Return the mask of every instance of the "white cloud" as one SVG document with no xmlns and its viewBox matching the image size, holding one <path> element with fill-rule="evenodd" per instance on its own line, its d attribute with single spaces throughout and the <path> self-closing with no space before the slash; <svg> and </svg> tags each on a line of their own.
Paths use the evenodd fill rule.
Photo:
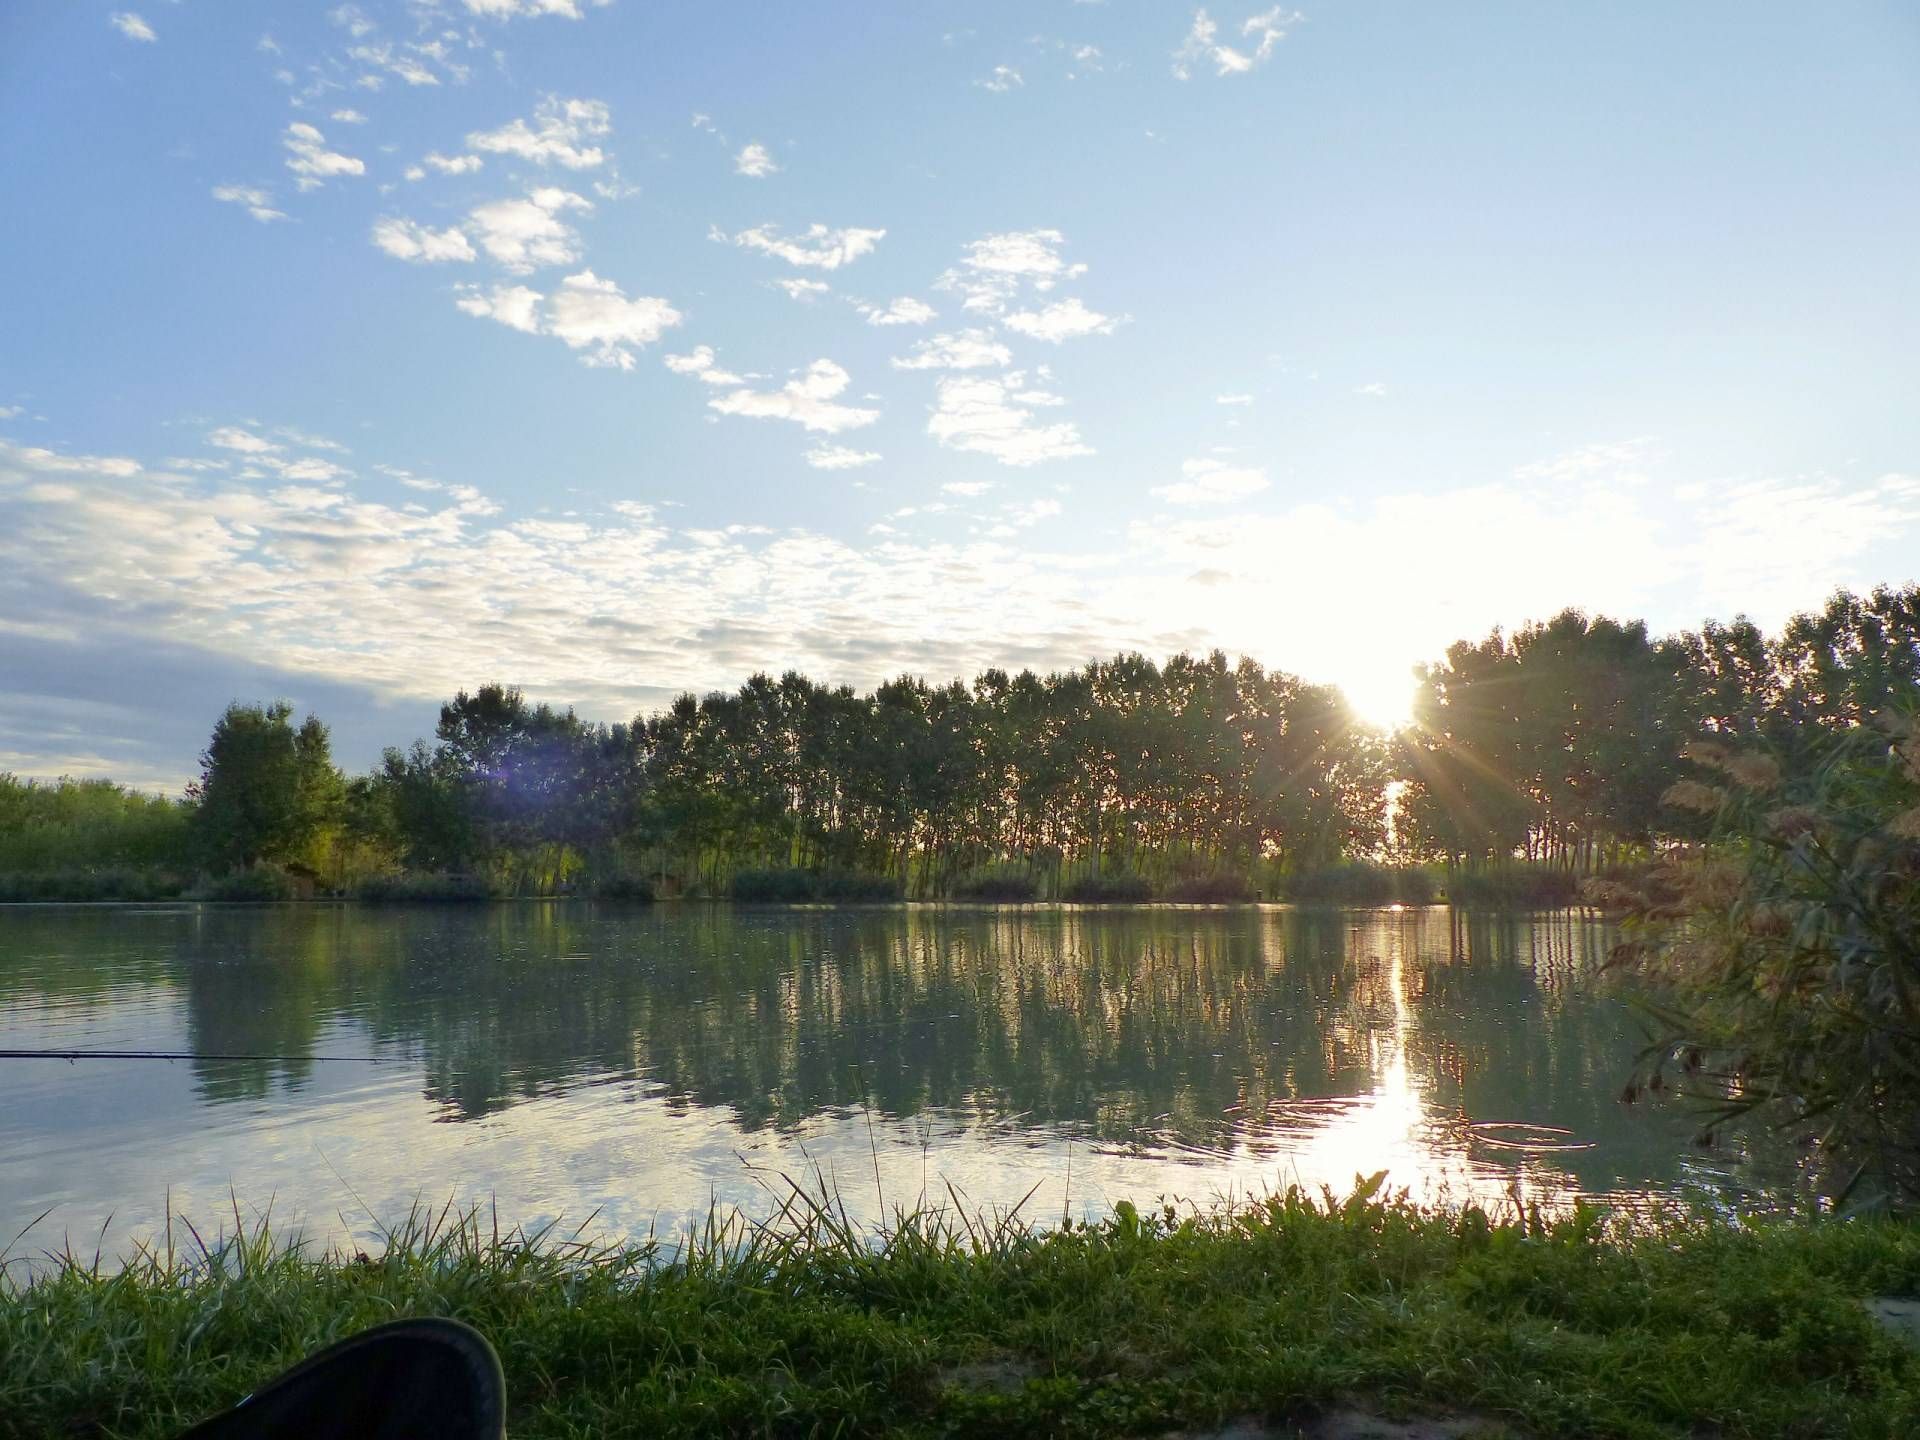
<svg viewBox="0 0 1920 1440">
<path fill-rule="evenodd" d="M 208 443 L 220 448 L 227 449 L 252 456 L 260 456 L 280 450 L 281 446 L 241 427 L 225 426 L 210 432 L 207 437 Z"/>
<path fill-rule="evenodd" d="M 1244 498 L 1267 488 L 1270 483 L 1264 469 L 1255 467 L 1237 467 L 1213 458 L 1195 458 L 1183 462 L 1181 482 L 1153 488 L 1152 494 L 1172 504 L 1183 505 L 1213 505 Z"/>
<path fill-rule="evenodd" d="M 1276 7 L 1244 19 L 1238 30 L 1240 49 L 1219 41 L 1219 26 L 1204 9 L 1197 10 L 1187 36 L 1173 56 L 1173 74 L 1183 80 L 1190 78 L 1196 66 L 1210 62 L 1219 76 L 1245 73 L 1266 62 L 1292 26 L 1305 20 L 1303 13 Z"/>
<path fill-rule="evenodd" d="M 802 236 L 795 238 L 782 237 L 775 226 L 761 226 L 740 232 L 732 237 L 734 244 L 780 258 L 795 266 L 835 270 L 872 251 L 887 232 L 883 229 L 831 229 L 821 224 L 812 224 Z"/>
<path fill-rule="evenodd" d="M 1605 477 L 1616 483 L 1637 483 L 1645 481 L 1647 469 L 1660 458 L 1659 448 L 1654 438 L 1642 436 L 1625 440 L 1590 444 L 1546 459 L 1517 467 L 1513 476 L 1520 481 L 1573 482 Z"/>
<path fill-rule="evenodd" d="M 863 304 L 858 309 L 868 324 L 878 326 L 929 324 L 937 315 L 933 307 L 914 297 L 899 297 L 885 307 Z"/>
<path fill-rule="evenodd" d="M 1011 362 L 1011 353 L 1007 346 L 991 338 L 990 331 L 968 330 L 955 334 L 943 333 L 917 342 L 910 356 L 894 358 L 891 363 L 896 368 L 906 370 L 945 369 L 958 370 L 1003 367 Z"/>
<path fill-rule="evenodd" d="M 1034 311 L 1020 311 L 1006 316 L 1004 322 L 1009 329 L 1033 338 L 1057 344 L 1067 339 L 1096 334 L 1111 334 L 1118 323 L 1116 319 L 1089 309 L 1075 296 Z"/>
<path fill-rule="evenodd" d="M 317 188 L 326 178 L 364 175 L 366 165 L 359 159 L 326 149 L 324 135 L 315 127 L 301 121 L 287 126 L 283 136 L 283 145 L 290 153 L 284 164 L 299 177 L 298 187 L 303 190 Z"/>
<path fill-rule="evenodd" d="M 578 194 L 556 187 L 539 187 L 523 198 L 485 202 L 469 211 L 468 227 L 491 258 L 517 274 L 543 266 L 570 264 L 579 259 L 578 234 L 559 215 L 570 210 L 590 212 L 593 204 Z"/>
<path fill-rule="evenodd" d="M 139 42 L 152 43 L 157 40 L 157 36 L 150 26 L 139 14 L 132 12 L 114 12 L 109 17 L 109 23 L 125 37 Z"/>
<path fill-rule="evenodd" d="M 1371 382 L 1354 387 L 1355 394 L 1371 397 L 1384 397 L 1389 393 L 1386 384 L 1379 382 Z"/>
<path fill-rule="evenodd" d="M 830 288 L 825 282 L 803 278 L 781 278 L 771 282 L 791 298 L 797 301 L 807 302 L 830 292 Z"/>
<path fill-rule="evenodd" d="M 352 124 L 367 124 L 367 116 L 357 110 L 349 108 L 343 108 L 332 111 L 330 117 L 334 122 Z"/>
<path fill-rule="evenodd" d="M 407 43 L 397 48 L 390 42 L 383 41 L 351 47 L 347 52 L 349 57 L 375 69 L 389 73 L 413 87 L 437 86 L 440 82 L 439 76 L 419 57 L 423 54 L 436 54 L 417 44 Z M 362 88 L 378 91 L 383 86 L 378 75 L 364 75 L 359 82 Z M 367 33 L 372 27 L 368 21 L 368 29 L 351 31 L 356 34 Z"/>
<path fill-rule="evenodd" d="M 757 142 L 745 145 L 735 159 L 734 173 L 751 178 L 762 178 L 775 173 L 780 169 L 765 146 Z"/>
<path fill-rule="evenodd" d="M 816 469 L 837 470 L 860 468 L 880 461 L 883 457 L 877 452 L 856 450 L 850 447 L 830 444 L 823 444 L 812 447 L 804 453 L 808 464 Z"/>
<path fill-rule="evenodd" d="M 1070 421 L 1036 425 L 1032 412 L 1003 381 L 984 377 L 951 376 L 938 381 L 935 410 L 926 429 L 944 448 L 985 454 L 1005 465 L 1028 466 L 1049 460 L 1093 454 Z"/>
<path fill-rule="evenodd" d="M 1065 239 L 1059 230 L 1039 229 L 991 234 L 968 243 L 959 266 L 942 274 L 934 288 L 961 292 L 965 309 L 999 315 L 1023 286 L 1045 293 L 1062 281 L 1079 277 L 1088 269 L 1084 263 L 1068 264 L 1058 252 Z"/>
<path fill-rule="evenodd" d="M 670 354 L 663 357 L 664 364 L 673 373 L 693 376 L 710 385 L 742 385 L 747 377 L 719 367 L 715 351 L 710 346 L 700 345 L 687 354 Z"/>
<path fill-rule="evenodd" d="M 830 359 L 818 359 L 800 376 L 772 393 L 743 388 L 709 400 L 709 407 L 723 414 L 755 418 L 784 419 L 798 424 L 808 430 L 832 434 L 873 424 L 879 417 L 879 410 L 842 405 L 835 401 L 851 382 L 847 371 Z"/>
<path fill-rule="evenodd" d="M 506 286 L 496 285 L 483 293 L 477 287 L 461 295 L 455 305 L 465 313 L 482 318 L 491 318 L 514 329 L 533 334 L 540 333 L 542 294 L 523 285 Z"/>
<path fill-rule="evenodd" d="M 1223 393 L 1215 396 L 1215 403 L 1224 406 L 1248 406 L 1254 403 L 1254 396 L 1246 393 Z"/>
<path fill-rule="evenodd" d="M 993 482 L 983 481 L 955 481 L 942 484 L 943 492 L 966 498 L 975 498 L 995 488 Z"/>
<path fill-rule="evenodd" d="M 1006 65 L 997 65 L 987 78 L 974 82 L 979 87 L 995 93 L 1004 93 L 1020 87 L 1025 83 L 1019 70 Z"/>
<path fill-rule="evenodd" d="M 465 8 L 471 13 L 491 19 L 504 20 L 520 17 L 555 16 L 577 20 L 583 17 L 582 0 L 463 0 Z M 586 4 L 599 7 L 609 4 L 611 0 L 585 0 Z"/>
<path fill-rule="evenodd" d="M 271 192 L 263 188 L 238 185 L 221 185 L 213 187 L 211 194 L 218 201 L 240 205 L 244 207 L 252 218 L 262 223 L 287 219 L 285 212 L 273 207 Z"/>
<path fill-rule="evenodd" d="M 467 154 L 449 157 L 438 152 L 430 152 L 424 158 L 425 165 L 443 174 L 466 174 L 479 171 L 485 165 L 483 160 L 479 155 Z"/>
<path fill-rule="evenodd" d="M 464 287 L 455 303 L 464 313 L 498 322 L 526 333 L 553 336 L 581 355 L 584 364 L 628 370 L 636 363 L 633 351 L 655 342 L 666 330 L 679 324 L 682 317 L 664 298 L 645 296 L 627 297 L 616 283 L 584 270 L 564 278 L 559 288 L 546 296 L 526 286 Z"/>
<path fill-rule="evenodd" d="M 470 149 L 512 156 L 544 166 L 554 163 L 576 170 L 598 167 L 606 158 L 600 147 L 582 142 L 607 135 L 611 127 L 608 106 L 597 100 L 564 99 L 551 95 L 536 108 L 534 125 L 521 118 L 495 130 L 469 133 L 466 143 Z"/>
<path fill-rule="evenodd" d="M 382 218 L 372 227 L 372 240 L 376 246 L 395 258 L 420 263 L 475 260 L 476 254 L 466 235 L 456 226 L 438 232 L 405 218 Z"/>
</svg>

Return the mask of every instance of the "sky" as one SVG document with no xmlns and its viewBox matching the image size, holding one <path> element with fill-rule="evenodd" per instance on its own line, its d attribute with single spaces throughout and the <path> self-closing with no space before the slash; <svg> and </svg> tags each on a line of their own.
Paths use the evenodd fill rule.
<svg viewBox="0 0 1920 1440">
<path fill-rule="evenodd" d="M 1137 0 L 758 5 L 630 0 L 365 0 L 332 8 L 245 0 L 8 0 L 0 20 L 0 770 L 178 787 L 228 701 L 282 698 L 327 720 L 349 768 L 430 731 L 440 700 L 493 679 L 608 721 L 769 671 L 852 685 L 1214 647 L 1344 688 L 1383 721 L 1404 709 L 1410 668 L 1453 642 L 1578 606 L 1673 630 L 1744 613 L 1769 626 L 1833 591 L 1920 579 L 1920 13 L 1908 4 L 1333 4 L 1297 9 Z"/>
</svg>

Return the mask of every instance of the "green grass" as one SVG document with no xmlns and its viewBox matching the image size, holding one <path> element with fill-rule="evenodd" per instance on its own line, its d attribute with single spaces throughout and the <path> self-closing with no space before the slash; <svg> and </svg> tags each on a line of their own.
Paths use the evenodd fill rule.
<svg viewBox="0 0 1920 1440">
<path fill-rule="evenodd" d="M 1857 1303 L 1862 1296 L 1920 1292 L 1920 1230 L 1894 1223 L 1778 1220 L 1745 1225 L 1691 1215 L 1632 1221 L 1430 1211 L 1361 1189 L 1344 1203 L 1290 1194 L 1228 1211 L 1139 1213 L 1124 1204 L 1108 1223 L 1039 1230 L 1014 1217 L 986 1223 L 952 1208 L 901 1217 L 881 1235 L 861 1233 L 828 1196 L 794 1190 L 770 1223 L 716 1219 L 680 1245 L 609 1247 L 554 1233 L 502 1235 L 482 1214 L 417 1215 L 373 1257 L 290 1252 L 263 1221 L 224 1243 L 145 1252 L 117 1272 L 71 1256 L 0 1293 L 0 1435 L 169 1435 L 328 1341 L 398 1315 L 456 1315 L 491 1336 L 506 1366 L 514 1437 L 772 1434 L 1044 1436 L 1148 1434 L 1250 1415 L 1287 1420 L 1348 1399 L 1388 1414 L 1466 1410 L 1541 1436 L 1889 1436 L 1912 1434 L 1920 1409 L 1920 1356 L 1883 1333 Z"/>
</svg>

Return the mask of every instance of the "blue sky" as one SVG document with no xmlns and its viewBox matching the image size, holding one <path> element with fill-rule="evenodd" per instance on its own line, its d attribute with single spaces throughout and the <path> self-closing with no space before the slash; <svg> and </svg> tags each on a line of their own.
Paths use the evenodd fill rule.
<svg viewBox="0 0 1920 1440">
<path fill-rule="evenodd" d="M 12 281 L 0 306 L 0 769 L 178 784 L 227 699 L 284 696 L 327 717 L 350 765 L 428 729 L 438 698 L 493 677 L 607 720 L 767 668 L 853 683 L 1215 645 L 1351 689 L 1372 712 L 1392 713 L 1411 665 L 1459 638 L 1580 604 L 1674 628 L 1744 611 L 1769 624 L 1833 589 L 1920 577 L 1920 13 L 1905 5 L 1206 6 L 1060 0 L 883 7 L 492 0 L 270 6 L 245 0 L 15 0 L 0 16 L 0 259 Z"/>
</svg>

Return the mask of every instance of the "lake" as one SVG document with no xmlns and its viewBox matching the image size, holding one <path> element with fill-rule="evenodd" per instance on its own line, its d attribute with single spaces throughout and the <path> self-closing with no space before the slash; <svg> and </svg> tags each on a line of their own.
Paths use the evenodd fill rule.
<svg viewBox="0 0 1920 1440">
<path fill-rule="evenodd" d="M 979 1208 L 1026 1203 L 1035 1219 L 1098 1213 L 1118 1199 L 1213 1201 L 1297 1183 L 1341 1189 L 1379 1169 L 1423 1199 L 1643 1201 L 1696 1188 L 1736 1197 L 1758 1184 L 1737 1156 L 1694 1149 L 1687 1115 L 1617 1100 L 1641 1034 L 1631 1007 L 1597 974 L 1612 935 L 1583 913 L 1471 918 L 1442 908 L 1410 910 L 943 908 L 806 909 L 534 903 L 446 909 L 315 907 L 0 908 L 0 1048 L 177 1050 L 183 1060 L 0 1059 L 0 1244 L 43 1213 L 14 1255 L 61 1245 L 119 1253 L 174 1212 L 215 1228 L 267 1206 L 314 1238 L 365 1240 L 416 1202 L 496 1203 L 503 1221 L 584 1220 L 624 1233 L 675 1233 L 716 1200 L 763 1212 L 780 1175 L 827 1177 L 857 1219 L 955 1193 Z"/>
</svg>

